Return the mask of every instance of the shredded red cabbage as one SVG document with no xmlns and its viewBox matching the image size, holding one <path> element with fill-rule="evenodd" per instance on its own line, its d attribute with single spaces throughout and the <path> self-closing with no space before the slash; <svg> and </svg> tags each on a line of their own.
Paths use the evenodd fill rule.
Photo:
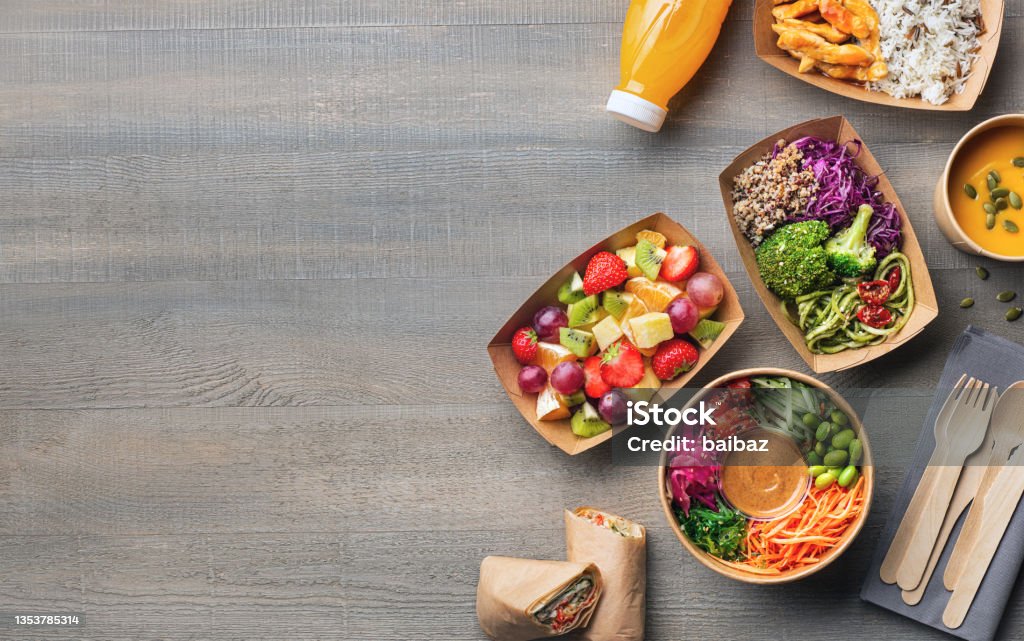
<svg viewBox="0 0 1024 641">
<path fill-rule="evenodd" d="M 791 222 L 822 220 L 828 223 L 833 232 L 849 226 L 858 207 L 862 204 L 872 205 L 874 211 L 867 234 L 867 240 L 876 249 L 877 257 L 882 258 L 901 246 L 902 241 L 900 216 L 894 205 L 885 201 L 881 192 L 876 189 L 879 177 L 866 175 L 854 162 L 862 147 L 861 141 L 855 140 L 850 143 L 856 147 L 856 151 L 850 152 L 846 145 L 808 135 L 791 143 L 803 153 L 803 166 L 814 174 L 818 187 L 818 192 L 810 201 L 803 215 L 789 218 Z"/>
<path fill-rule="evenodd" d="M 674 503 L 687 517 L 692 506 L 692 501 L 696 501 L 714 511 L 718 511 L 717 497 L 719 466 L 714 453 L 705 451 L 699 447 L 690 452 L 680 452 L 673 456 L 669 464 L 668 481 Z M 697 438 L 698 443 L 703 442 Z"/>
</svg>

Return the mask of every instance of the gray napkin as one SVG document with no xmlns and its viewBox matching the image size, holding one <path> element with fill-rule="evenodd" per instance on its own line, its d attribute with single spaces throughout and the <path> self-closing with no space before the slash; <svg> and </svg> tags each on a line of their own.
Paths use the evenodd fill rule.
<svg viewBox="0 0 1024 641">
<path fill-rule="evenodd" d="M 910 467 L 882 534 L 861 593 L 862 599 L 960 638 L 972 641 L 989 641 L 994 638 L 1024 558 L 1024 501 L 1019 505 L 962 627 L 952 630 L 943 625 L 942 616 L 950 595 L 942 584 L 942 574 L 967 514 L 965 510 L 953 532 L 921 602 L 915 606 L 904 604 L 898 586 L 884 584 L 878 576 L 881 564 L 935 446 L 933 428 L 936 417 L 950 391 L 963 373 L 980 378 L 1002 390 L 1016 381 L 1024 380 L 1024 347 L 974 327 L 968 327 L 957 339 L 948 358 Z"/>
</svg>

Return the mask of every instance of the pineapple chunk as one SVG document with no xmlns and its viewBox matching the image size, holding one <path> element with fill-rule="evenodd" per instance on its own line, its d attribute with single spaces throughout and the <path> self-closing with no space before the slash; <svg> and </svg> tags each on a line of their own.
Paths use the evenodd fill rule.
<svg viewBox="0 0 1024 641">
<path fill-rule="evenodd" d="M 637 277 L 642 276 L 642 272 L 636 264 L 635 259 L 636 246 L 631 246 L 616 251 L 616 253 L 625 263 L 627 267 L 627 272 L 629 277 Z"/>
<path fill-rule="evenodd" d="M 577 356 L 561 344 L 557 344 L 540 341 L 537 343 L 538 349 L 537 364 L 544 368 L 550 376 L 551 371 L 560 363 L 571 360 L 576 360 Z"/>
<path fill-rule="evenodd" d="M 635 402 L 644 401 L 650 401 L 653 396 L 661 387 L 662 383 L 653 370 L 650 364 L 645 364 L 645 368 L 644 377 L 634 386 L 623 390 L 627 397 Z"/>
<path fill-rule="evenodd" d="M 635 345 L 639 348 L 652 348 L 664 341 L 675 337 L 670 318 L 665 312 L 652 312 L 632 319 L 629 322 L 631 333 L 635 339 Z"/>
<path fill-rule="evenodd" d="M 636 347 L 636 342 L 628 321 L 649 312 L 643 301 L 636 297 L 634 297 L 627 310 L 619 321 L 620 327 L 625 337 Z M 646 356 L 653 356 L 654 350 L 637 347 L 642 354 Z"/>
<path fill-rule="evenodd" d="M 623 333 L 618 323 L 611 315 L 604 319 L 593 327 L 592 332 L 597 342 L 600 351 L 604 351 L 607 347 L 622 337 Z"/>
<path fill-rule="evenodd" d="M 564 404 L 560 395 L 552 388 L 548 384 L 538 395 L 537 399 L 536 412 L 538 420 L 557 420 L 569 418 L 570 414 L 569 408 Z"/>
</svg>

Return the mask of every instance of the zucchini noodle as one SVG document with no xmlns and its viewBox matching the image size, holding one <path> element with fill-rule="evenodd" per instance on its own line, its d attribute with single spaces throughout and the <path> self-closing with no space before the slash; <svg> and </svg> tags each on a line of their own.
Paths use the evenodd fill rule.
<svg viewBox="0 0 1024 641">
<path fill-rule="evenodd" d="M 885 280 L 887 274 L 897 267 L 902 271 L 900 281 L 883 306 L 892 313 L 893 319 L 889 326 L 882 328 L 871 327 L 861 322 L 856 315 L 862 304 L 855 284 L 847 282 L 832 289 L 813 292 L 795 298 L 796 314 L 792 312 L 789 304 L 783 303 L 787 313 L 804 334 L 806 345 L 811 352 L 828 354 L 878 344 L 900 331 L 908 320 L 913 310 L 915 302 L 910 263 L 906 256 L 899 252 L 892 252 L 881 261 L 874 273 L 874 280 Z"/>
</svg>

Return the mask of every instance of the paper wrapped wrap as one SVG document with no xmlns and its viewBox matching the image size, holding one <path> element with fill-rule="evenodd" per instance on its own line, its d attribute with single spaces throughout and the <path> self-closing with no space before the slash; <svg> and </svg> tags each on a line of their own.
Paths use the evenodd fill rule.
<svg viewBox="0 0 1024 641">
<path fill-rule="evenodd" d="M 564 634 L 588 623 L 602 592 L 602 574 L 593 563 L 523 559 L 507 557 L 489 556 L 482 561 L 477 592 L 477 613 L 480 626 L 486 635 L 495 641 L 525 641 Z M 572 622 L 557 631 L 537 621 L 533 615 L 537 608 L 547 603 L 584 574 L 590 574 L 594 580 L 593 596 Z"/>
<path fill-rule="evenodd" d="M 644 640 L 646 575 L 646 534 L 643 526 L 590 507 L 581 507 L 573 511 L 565 510 L 567 557 L 570 561 L 595 563 L 600 570 L 604 584 L 604 594 L 593 615 L 587 628 L 574 637 L 590 641 L 640 641 Z M 605 519 L 612 519 L 623 525 L 626 536 L 612 529 L 596 524 L 591 517 L 598 514 Z"/>
</svg>

